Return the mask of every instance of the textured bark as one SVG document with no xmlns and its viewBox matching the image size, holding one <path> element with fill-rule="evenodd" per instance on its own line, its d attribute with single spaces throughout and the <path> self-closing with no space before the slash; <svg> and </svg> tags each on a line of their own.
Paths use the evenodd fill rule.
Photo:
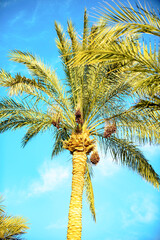
<svg viewBox="0 0 160 240">
<path fill-rule="evenodd" d="M 94 140 L 89 138 L 89 132 L 87 131 L 79 134 L 77 133 L 72 133 L 69 139 L 63 142 L 63 146 L 64 148 L 69 150 L 72 155 L 73 153 L 72 163 L 73 167 L 72 176 L 72 190 L 70 203 L 69 210 L 67 237 L 67 240 L 81 240 L 82 224 L 82 199 L 84 183 L 85 168 L 87 159 L 87 154 L 89 154 L 93 150 L 95 146 L 94 144 Z"/>
<path fill-rule="evenodd" d="M 82 224 L 82 197 L 83 193 L 84 181 L 85 167 L 87 159 L 86 152 L 84 151 L 74 151 L 73 154 L 72 163 L 73 161 L 72 181 L 72 190 L 70 204 L 69 208 L 68 225 L 67 236 L 67 240 L 81 240 Z"/>
</svg>

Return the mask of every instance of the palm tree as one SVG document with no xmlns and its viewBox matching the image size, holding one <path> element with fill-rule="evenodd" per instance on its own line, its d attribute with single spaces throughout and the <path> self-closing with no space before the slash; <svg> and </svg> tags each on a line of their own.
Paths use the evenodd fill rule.
<svg viewBox="0 0 160 240">
<path fill-rule="evenodd" d="M 15 217 L 7 216 L 4 210 L 4 207 L 1 203 L 0 206 L 0 239 L 5 240 L 7 239 L 18 240 L 22 239 L 22 235 L 25 234 L 27 229 L 29 229 L 28 224 L 27 224 L 25 219 L 21 217 Z M 2 198 L 0 195 L 0 202 L 2 202 Z"/>
<path fill-rule="evenodd" d="M 133 84 L 134 88 L 134 92 L 138 90 L 139 100 L 135 107 L 140 109 L 147 108 L 148 110 L 155 111 L 160 110 L 160 49 L 158 45 L 154 44 L 154 46 L 144 37 L 148 34 L 155 37 L 155 39 L 159 41 L 160 33 L 160 19 L 158 14 L 153 10 L 148 7 L 144 7 L 140 4 L 135 8 L 129 3 L 128 7 L 121 3 L 116 3 L 116 8 L 115 8 L 105 1 L 96 11 L 95 15 L 98 19 L 96 35 L 94 31 L 94 36 L 93 40 L 87 49 L 79 52 L 71 62 L 76 66 L 80 64 L 94 64 L 102 62 L 109 64 L 125 62 L 125 68 L 123 64 L 121 69 L 123 73 L 123 77 Z M 138 39 L 134 40 L 133 36 L 134 36 Z"/>
<path fill-rule="evenodd" d="M 145 116 L 144 112 L 128 106 L 128 100 L 132 101 L 132 86 L 122 78 L 121 74 L 118 70 L 111 71 L 116 66 L 109 66 L 104 63 L 99 63 L 95 65 L 88 65 L 71 68 L 67 63 L 75 56 L 75 52 L 86 49 L 92 40 L 93 27 L 90 32 L 88 25 L 88 17 L 85 9 L 84 18 L 84 24 L 82 41 L 78 39 L 76 31 L 71 21 L 68 22 L 68 37 L 66 37 L 60 24 L 55 22 L 55 27 L 58 37 L 56 42 L 61 58 L 65 75 L 65 80 L 58 79 L 55 73 L 51 68 L 46 66 L 40 59 L 28 52 L 24 52 L 17 50 L 10 52 L 10 60 L 24 64 L 29 70 L 32 77 L 28 78 L 19 74 L 12 76 L 4 70 L 1 70 L 0 77 L 0 85 L 9 89 L 9 93 L 17 96 L 2 99 L 0 103 L 0 132 L 18 129 L 22 127 L 26 127 L 27 131 L 22 141 L 24 147 L 34 136 L 51 128 L 55 135 L 55 139 L 52 154 L 53 157 L 61 152 L 65 149 L 69 150 L 72 156 L 72 163 L 73 167 L 72 176 L 72 191 L 69 209 L 67 239 L 81 240 L 82 222 L 81 223 L 82 212 L 82 193 L 85 186 L 87 196 L 92 214 L 95 220 L 94 195 L 91 180 L 91 164 L 97 164 L 100 159 L 98 152 L 99 144 L 107 152 L 111 152 L 115 161 L 120 162 L 138 173 L 146 180 L 158 188 L 160 183 L 159 177 L 140 150 L 134 145 L 133 140 L 137 143 L 158 143 L 160 134 L 156 126 L 155 113 Z"/>
</svg>

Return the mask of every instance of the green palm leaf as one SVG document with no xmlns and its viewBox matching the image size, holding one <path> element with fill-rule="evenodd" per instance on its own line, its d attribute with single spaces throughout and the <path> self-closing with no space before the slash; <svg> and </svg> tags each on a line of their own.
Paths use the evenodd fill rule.
<svg viewBox="0 0 160 240">
<path fill-rule="evenodd" d="M 121 2 L 118 3 L 120 4 L 116 4 L 116 8 L 112 6 L 108 3 L 105 1 L 103 2 L 107 5 L 101 5 L 102 7 L 97 10 L 97 14 L 101 19 L 102 17 L 101 21 L 104 24 L 108 25 L 118 23 L 122 23 L 123 25 L 122 30 L 125 34 L 125 31 L 131 31 L 132 33 L 137 32 L 147 33 L 152 34 L 156 36 L 160 36 L 160 19 L 157 13 L 153 10 L 146 6 L 145 5 L 145 9 L 139 2 L 139 6 L 137 3 L 137 7 L 138 8 L 134 9 L 130 2 L 127 7 Z M 109 7 L 106 6 L 108 5 Z"/>
<path fill-rule="evenodd" d="M 159 188 L 160 184 L 160 179 L 158 175 L 154 170 L 140 150 L 131 142 L 129 142 L 125 139 L 119 139 L 113 136 L 105 140 L 102 136 L 101 139 L 101 144 L 103 144 L 103 148 L 107 151 L 109 149 L 113 157 L 116 162 L 128 167 L 134 171 L 135 171 L 140 175 L 147 181 L 154 185 L 154 187 Z"/>
<path fill-rule="evenodd" d="M 17 217 L 7 216 L 7 215 L 4 210 L 4 206 L 0 205 L 0 239 L 4 240 L 7 239 L 11 239 L 18 240 L 22 239 L 22 235 L 25 234 L 28 229 L 29 229 L 26 219 L 22 217 Z"/>
<path fill-rule="evenodd" d="M 66 129 L 67 128 L 63 128 L 59 129 L 59 130 L 55 132 L 54 139 L 55 141 L 53 146 L 52 155 L 51 154 L 52 158 L 56 155 L 57 155 L 63 151 L 64 150 L 63 145 L 63 141 L 68 140 L 69 136 L 70 136 Z"/>
<path fill-rule="evenodd" d="M 89 165 L 90 164 L 86 163 L 85 181 L 85 185 L 84 185 L 86 192 L 86 196 L 89 203 L 90 209 L 91 212 L 93 217 L 94 221 L 96 221 L 96 216 L 94 202 L 94 197 L 92 184 L 91 179 L 91 171 L 89 169 Z"/>
<path fill-rule="evenodd" d="M 83 44 L 83 48 L 84 50 L 87 46 L 88 42 L 89 31 L 89 27 L 88 24 L 89 26 L 88 21 L 87 11 L 85 8 L 84 15 L 84 20 L 83 35 L 83 42 L 82 46 Z"/>
</svg>

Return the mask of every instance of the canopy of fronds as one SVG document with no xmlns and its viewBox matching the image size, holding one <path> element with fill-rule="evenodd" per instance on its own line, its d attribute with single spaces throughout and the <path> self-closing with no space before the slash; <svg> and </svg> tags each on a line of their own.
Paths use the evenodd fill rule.
<svg viewBox="0 0 160 240">
<path fill-rule="evenodd" d="M 63 141 L 69 139 L 72 133 L 79 134 L 88 131 L 91 138 L 101 145 L 105 141 L 109 141 L 110 145 L 104 144 L 104 150 L 114 152 L 113 158 L 117 161 L 121 161 L 124 165 L 128 166 L 139 173 L 144 178 L 155 186 L 159 188 L 159 177 L 145 158 L 138 148 L 134 146 L 134 141 L 138 144 L 155 143 L 159 143 L 160 135 L 160 131 L 157 127 L 157 119 L 158 111 L 148 112 L 148 110 L 132 106 L 133 98 L 133 86 L 125 78 L 120 69 L 126 67 L 126 62 L 122 61 L 118 62 L 114 61 L 109 64 L 104 62 L 100 62 L 92 65 L 88 64 L 72 67 L 68 64 L 76 55 L 80 51 L 85 50 L 91 46 L 95 37 L 93 34 L 95 28 L 89 28 L 87 15 L 85 10 L 83 36 L 80 40 L 71 21 L 68 22 L 67 37 L 60 24 L 55 22 L 55 27 L 57 34 L 57 38 L 56 43 L 60 54 L 65 76 L 65 80 L 60 80 L 52 69 L 43 63 L 40 58 L 28 52 L 16 50 L 10 52 L 10 60 L 23 64 L 28 68 L 30 74 L 30 78 L 16 74 L 14 76 L 2 69 L 0 73 L 0 85 L 8 89 L 10 95 L 15 97 L 2 98 L 0 102 L 0 132 L 18 129 L 24 126 L 27 131 L 22 141 L 23 147 L 36 135 L 49 129 L 54 133 L 55 138 L 53 149 L 52 156 L 59 153 L 63 150 Z M 89 168 L 86 167 L 86 186 L 88 199 L 93 199 L 93 190 L 91 185 Z M 110 135 L 107 139 L 103 131 L 109 131 L 107 125 L 109 123 Z M 92 211 L 94 218 L 94 201 L 90 201 Z M 111 127 L 112 121 L 116 124 L 116 129 Z M 123 46 L 125 45 L 122 40 Z"/>
</svg>

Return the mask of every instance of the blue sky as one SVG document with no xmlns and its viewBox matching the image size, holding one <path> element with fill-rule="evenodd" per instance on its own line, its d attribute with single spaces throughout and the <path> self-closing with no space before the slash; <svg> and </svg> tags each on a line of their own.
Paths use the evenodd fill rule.
<svg viewBox="0 0 160 240">
<path fill-rule="evenodd" d="M 61 240 L 66 238 L 67 220 L 71 189 L 71 157 L 67 151 L 51 160 L 51 154 L 53 142 L 53 136 L 51 131 L 38 136 L 34 139 L 24 148 L 21 147 L 21 140 L 24 134 L 24 130 L 20 130 L 13 132 L 7 132 L 0 135 L 0 191 L 5 198 L 5 203 L 7 212 L 13 215 L 21 215 L 27 218 L 31 226 L 25 239 L 36 240 L 41 240 L 48 239 Z M 97 224 L 94 223 L 84 196 L 83 205 L 83 223 L 82 240 L 160 240 L 160 192 L 144 180 L 139 176 L 128 169 L 113 163 L 110 155 L 107 159 L 101 152 L 101 161 L 94 169 L 93 185 L 95 198 L 95 203 L 97 218 Z M 99 3 L 95 0 L 79 0 L 75 1 L 71 0 L 46 0 L 36 1 L 30 0 L 26 1 L 22 0 L 0 0 L 0 67 L 14 74 L 20 72 L 24 75 L 28 74 L 26 68 L 21 65 L 9 61 L 7 57 L 9 50 L 17 49 L 34 53 L 41 57 L 45 63 L 52 66 L 56 71 L 59 77 L 63 79 L 63 73 L 62 68 L 55 43 L 56 34 L 54 28 L 54 20 L 59 21 L 66 29 L 66 23 L 68 19 L 72 19 L 75 24 L 77 30 L 81 35 L 83 26 L 83 14 L 85 6 L 90 12 L 92 7 L 98 7 Z M 147 145 L 142 148 L 145 155 L 152 165 L 158 174 L 160 174 L 160 147 Z M 152 6 L 160 8 L 160 2 L 157 0 L 148 1 Z M 0 89 L 0 96 L 6 96 L 7 92 L 3 89 Z"/>
</svg>

